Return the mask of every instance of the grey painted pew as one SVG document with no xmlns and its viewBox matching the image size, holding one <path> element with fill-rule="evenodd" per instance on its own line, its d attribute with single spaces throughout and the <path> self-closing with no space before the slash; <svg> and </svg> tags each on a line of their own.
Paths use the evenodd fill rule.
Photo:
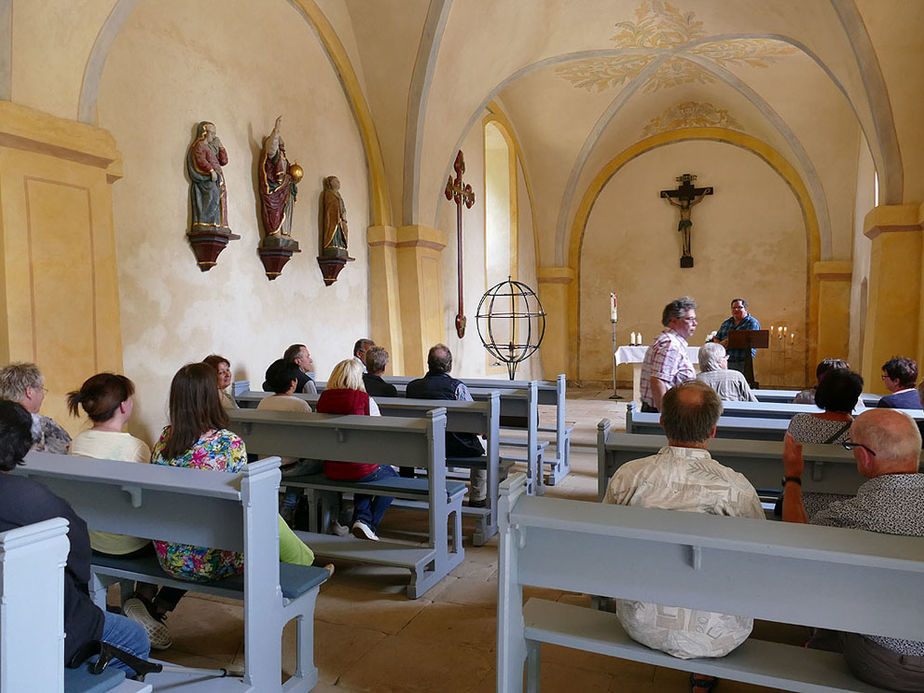
<svg viewBox="0 0 924 693">
<path fill-rule="evenodd" d="M 81 693 L 85 691 L 122 693 L 151 691 L 151 685 L 128 680 L 120 669 L 108 668 L 98 675 L 91 675 L 85 666 L 77 669 L 64 669 L 64 604 L 63 573 L 69 550 L 67 535 L 68 521 L 62 518 L 55 518 L 0 533 L 0 638 L 2 642 L 2 658 L 0 662 L 0 691 L 12 693 L 20 691 L 39 691 L 51 693 Z"/>
<path fill-rule="evenodd" d="M 513 474 L 501 486 L 497 645 L 497 690 L 503 693 L 523 691 L 525 666 L 526 689 L 538 692 L 542 643 L 547 643 L 784 690 L 807 691 L 879 691 L 853 678 L 839 654 L 750 639 L 724 658 L 681 660 L 633 642 L 624 632 L 615 615 L 572 604 L 532 598 L 523 606 L 523 586 L 685 606 L 807 626 L 919 640 L 924 640 L 924 538 L 882 535 L 852 530 L 603 504 L 525 495 L 522 476 Z"/>
<path fill-rule="evenodd" d="M 790 390 L 757 389 L 752 391 L 760 402 L 792 403 L 799 391 Z M 875 407 L 882 396 L 870 393 L 862 393 L 860 399 L 866 407 Z"/>
<path fill-rule="evenodd" d="M 500 479 L 499 456 L 499 394 L 493 391 L 487 398 L 477 402 L 459 401 L 441 401 L 376 397 L 375 400 L 383 416 L 422 418 L 430 409 L 443 408 L 446 412 L 446 430 L 452 432 L 463 432 L 485 435 L 485 457 L 448 459 L 446 467 L 452 467 L 455 460 L 460 466 L 474 466 L 474 461 L 480 461 L 487 471 L 488 503 L 486 508 L 462 507 L 462 514 L 476 517 L 476 528 L 472 539 L 474 545 L 480 546 L 497 533 L 496 521 L 498 484 Z M 268 392 L 246 391 L 239 394 L 238 403 L 243 408 L 255 408 L 261 400 L 269 396 Z M 315 409 L 320 395 L 297 394 L 297 397 L 306 401 Z"/>
<path fill-rule="evenodd" d="M 717 438 L 710 441 L 709 451 L 717 461 L 745 475 L 755 488 L 779 490 L 782 473 L 783 442 Z M 859 474 L 853 454 L 838 445 L 804 444 L 803 449 L 806 471 L 803 477 L 803 487 L 805 491 L 829 493 L 854 494 L 865 479 Z M 613 432 L 609 419 L 602 419 L 597 427 L 598 469 L 598 499 L 602 499 L 611 475 L 624 463 L 654 454 L 668 442 L 663 435 L 647 435 Z"/>
<path fill-rule="evenodd" d="M 364 563 L 402 567 L 412 572 L 407 591 L 409 598 L 418 598 L 437 583 L 464 559 L 458 509 L 450 506 L 447 490 L 445 459 L 445 409 L 436 407 L 421 418 L 378 417 L 348 415 L 310 414 L 242 409 L 229 411 L 229 428 L 243 438 L 248 450 L 256 453 L 350 462 L 400 465 L 409 463 L 427 470 L 427 493 L 419 498 L 427 503 L 429 519 L 428 539 L 424 545 L 383 541 L 375 542 L 314 532 L 297 532 L 317 555 Z M 451 547 L 447 524 L 451 519 L 456 527 Z M 376 488 L 356 484 L 366 493 L 376 493 Z M 328 485 L 321 474 L 317 484 Z M 286 480 L 292 486 L 302 482 Z M 310 489 L 314 484 L 302 484 Z"/>
<path fill-rule="evenodd" d="M 487 378 L 463 379 L 475 400 L 479 399 L 475 392 L 501 391 L 501 426 L 554 433 L 556 449 L 554 457 L 544 452 L 548 441 L 540 441 L 542 449 L 527 457 L 512 456 L 508 459 L 526 462 L 528 467 L 541 463 L 543 468 L 547 466 L 549 471 L 547 483 L 553 486 L 570 472 L 570 437 L 573 427 L 566 424 L 566 374 L 559 374 L 555 381 L 532 381 L 495 379 Z M 539 404 L 556 406 L 556 425 L 552 427 L 539 427 L 537 409 L 535 427 L 531 428 L 531 416 L 529 407 Z M 395 386 L 400 394 L 404 394 L 407 384 L 417 378 L 406 376 L 385 376 L 385 380 Z M 523 447 L 525 442 L 517 439 L 505 439 L 502 444 Z M 529 399 L 531 384 L 535 384 L 536 393 L 533 405 Z M 316 382 L 319 393 L 326 386 L 326 382 Z M 541 493 L 545 481 L 536 484 L 536 492 Z"/>
<path fill-rule="evenodd" d="M 314 664 L 314 608 L 319 586 L 329 575 L 323 568 L 284 565 L 279 563 L 278 514 L 279 458 L 269 458 L 250 464 L 238 474 L 31 452 L 22 465 L 10 473 L 32 477 L 69 502 L 90 528 L 138 536 L 244 552 L 244 576 L 205 584 L 175 580 L 144 559 L 94 557 L 91 595 L 98 606 L 105 609 L 106 585 L 122 579 L 139 579 L 244 600 L 244 640 L 245 662 L 243 678 L 204 678 L 201 673 L 163 672 L 146 677 L 155 690 L 269 692 L 302 692 L 312 690 L 319 674 Z M 297 667 L 293 676 L 281 684 L 283 626 L 294 618 L 297 630 Z"/>
<path fill-rule="evenodd" d="M 727 416 L 723 413 L 718 422 L 716 438 L 737 438 L 753 440 L 782 441 L 787 430 L 789 423 L 788 419 L 773 418 L 741 417 Z M 639 412 L 634 409 L 634 403 L 630 402 L 627 407 L 626 418 L 626 431 L 629 433 L 658 435 L 663 433 L 660 423 L 660 413 Z"/>
<path fill-rule="evenodd" d="M 758 418 L 777 418 L 789 420 L 797 413 L 817 414 L 823 411 L 816 406 L 811 405 L 771 402 L 729 401 L 723 401 L 723 416 L 743 418 L 753 417 Z M 924 420 L 924 410 L 918 409 L 900 409 L 905 413 L 918 421 Z"/>
</svg>

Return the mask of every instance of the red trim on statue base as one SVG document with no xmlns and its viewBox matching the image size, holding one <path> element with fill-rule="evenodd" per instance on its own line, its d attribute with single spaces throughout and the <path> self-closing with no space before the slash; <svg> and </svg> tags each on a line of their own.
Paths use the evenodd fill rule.
<svg viewBox="0 0 924 693">
<path fill-rule="evenodd" d="M 230 240 L 238 240 L 241 236 L 228 232 L 215 231 L 209 232 L 186 233 L 197 261 L 197 265 L 203 273 L 209 270 L 217 263 L 217 258 L 227 245 Z"/>
<path fill-rule="evenodd" d="M 325 285 L 329 286 L 336 282 L 339 274 L 342 270 L 347 262 L 355 261 L 355 258 L 351 257 L 338 258 L 336 257 L 326 257 L 320 256 L 316 258 L 320 267 Z"/>
<path fill-rule="evenodd" d="M 258 248 L 258 253 L 264 266 L 267 279 L 271 281 L 277 278 L 282 272 L 283 268 L 287 263 L 294 253 L 302 252 L 296 248 Z"/>
</svg>

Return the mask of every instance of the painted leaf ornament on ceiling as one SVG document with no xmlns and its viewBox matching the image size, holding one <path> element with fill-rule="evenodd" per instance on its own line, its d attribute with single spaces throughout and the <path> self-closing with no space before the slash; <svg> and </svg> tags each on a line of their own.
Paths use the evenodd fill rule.
<svg viewBox="0 0 924 693">
<path fill-rule="evenodd" d="M 642 91 L 649 93 L 686 84 L 711 84 L 718 78 L 693 60 L 684 58 L 682 53 L 675 54 L 678 48 L 694 42 L 685 52 L 692 58 L 709 61 L 725 68 L 740 66 L 765 68 L 775 63 L 778 58 L 798 53 L 798 49 L 782 41 L 765 38 L 738 38 L 696 43 L 707 36 L 702 21 L 696 20 L 694 12 L 684 12 L 663 0 L 645 0 L 635 11 L 637 20 L 616 23 L 617 32 L 611 39 L 616 49 L 625 52 L 619 55 L 582 59 L 556 69 L 556 74 L 578 88 L 597 93 L 626 84 L 637 77 L 657 60 L 662 61 L 645 80 Z"/>
<path fill-rule="evenodd" d="M 651 119 L 643 128 L 643 136 L 647 137 L 661 133 L 683 128 L 702 127 L 719 127 L 739 130 L 743 129 L 740 123 L 725 110 L 709 103 L 690 101 L 672 106 L 659 115 Z"/>
</svg>

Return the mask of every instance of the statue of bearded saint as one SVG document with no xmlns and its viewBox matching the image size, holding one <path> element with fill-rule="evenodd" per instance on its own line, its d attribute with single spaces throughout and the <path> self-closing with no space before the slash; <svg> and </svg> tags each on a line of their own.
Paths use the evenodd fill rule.
<svg viewBox="0 0 924 693">
<path fill-rule="evenodd" d="M 264 235 L 261 246 L 265 248 L 270 247 L 298 248 L 298 244 L 291 236 L 293 213 L 297 195 L 297 183 L 301 176 L 301 167 L 296 164 L 290 165 L 286 157 L 285 144 L 280 133 L 282 122 L 282 115 L 276 119 L 273 131 L 264 139 L 259 171 L 259 179 Z"/>
</svg>

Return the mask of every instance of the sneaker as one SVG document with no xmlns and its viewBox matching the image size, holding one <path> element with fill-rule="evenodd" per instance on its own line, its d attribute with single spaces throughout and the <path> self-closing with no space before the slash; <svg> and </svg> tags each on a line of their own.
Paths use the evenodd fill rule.
<svg viewBox="0 0 924 693">
<path fill-rule="evenodd" d="M 361 539 L 376 541 L 380 541 L 378 537 L 370 527 L 361 521 L 355 521 L 352 525 L 352 531 L 353 535 Z"/>
<path fill-rule="evenodd" d="M 134 597 L 127 600 L 122 607 L 123 615 L 143 626 L 147 632 L 152 648 L 158 650 L 169 649 L 173 644 L 167 626 L 149 613 L 145 605 L 140 599 Z"/>
<path fill-rule="evenodd" d="M 336 521 L 334 521 L 331 526 L 331 533 L 338 536 L 343 537 L 350 535 L 350 527 L 343 525 Z"/>
</svg>

